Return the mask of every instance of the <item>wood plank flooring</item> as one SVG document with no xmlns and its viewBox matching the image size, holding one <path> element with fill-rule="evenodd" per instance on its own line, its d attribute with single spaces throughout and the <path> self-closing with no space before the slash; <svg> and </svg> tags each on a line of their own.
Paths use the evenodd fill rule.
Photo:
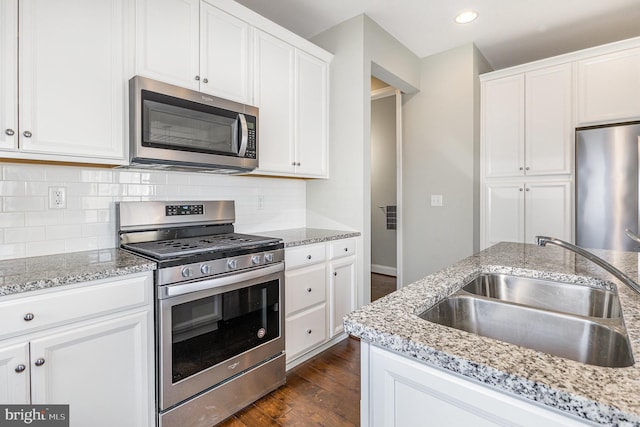
<svg viewBox="0 0 640 427">
<path fill-rule="evenodd" d="M 217 426 L 228 427 L 298 426 L 310 427 L 314 426 L 337 427 L 359 426 L 360 414 L 360 341 L 350 337 L 288 372 L 286 385 L 278 389 L 247 407 L 221 423 Z"/>
<path fill-rule="evenodd" d="M 379 274 L 375 273 L 371 273 L 371 300 L 373 301 L 395 291 L 397 289 L 396 284 L 396 277 Z"/>
</svg>

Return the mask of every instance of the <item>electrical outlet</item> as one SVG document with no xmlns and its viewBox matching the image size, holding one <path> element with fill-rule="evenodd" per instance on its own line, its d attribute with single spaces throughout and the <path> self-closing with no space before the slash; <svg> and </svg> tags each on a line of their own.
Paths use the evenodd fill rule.
<svg viewBox="0 0 640 427">
<path fill-rule="evenodd" d="M 431 195 L 431 206 L 439 207 L 443 206 L 443 196 L 441 195 Z"/>
<path fill-rule="evenodd" d="M 260 195 L 258 197 L 258 205 L 257 209 L 259 210 L 263 210 L 264 208 L 264 196 Z"/>
<path fill-rule="evenodd" d="M 49 187 L 49 209 L 66 209 L 66 187 Z"/>
</svg>

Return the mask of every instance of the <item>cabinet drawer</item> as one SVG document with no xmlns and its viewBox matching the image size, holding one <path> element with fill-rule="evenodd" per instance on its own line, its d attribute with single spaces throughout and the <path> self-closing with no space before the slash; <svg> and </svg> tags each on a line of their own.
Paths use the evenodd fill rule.
<svg viewBox="0 0 640 427">
<path fill-rule="evenodd" d="M 150 304 L 150 296 L 152 292 L 152 282 L 151 273 L 121 279 L 110 279 L 87 283 L 85 286 L 67 290 L 48 292 L 4 301 L 0 300 L 0 322 L 3 326 L 0 338 L 19 334 L 66 323 L 80 319 L 93 317 L 111 312 L 121 311 L 132 307 Z"/>
<path fill-rule="evenodd" d="M 310 265 L 326 261 L 326 246 L 324 243 L 319 245 L 309 245 L 293 248 L 289 248 L 285 250 L 285 267 L 289 269 L 307 265 Z"/>
<path fill-rule="evenodd" d="M 356 243 L 355 239 L 344 239 L 330 243 L 330 259 L 333 259 L 347 256 L 354 255 L 356 250 Z"/>
<path fill-rule="evenodd" d="M 324 263 L 285 273 L 285 307 L 287 315 L 326 301 L 326 269 Z"/>
<path fill-rule="evenodd" d="M 299 355 L 324 342 L 326 338 L 326 304 L 322 304 L 316 308 L 288 318 L 286 322 L 285 338 L 286 344 L 287 362 Z"/>
</svg>

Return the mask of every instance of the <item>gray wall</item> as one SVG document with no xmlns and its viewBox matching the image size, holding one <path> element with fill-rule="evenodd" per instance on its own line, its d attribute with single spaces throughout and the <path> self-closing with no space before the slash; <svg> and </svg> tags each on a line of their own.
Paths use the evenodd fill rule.
<svg viewBox="0 0 640 427">
<path fill-rule="evenodd" d="M 478 71 L 485 67 L 486 63 L 472 43 L 439 54 L 424 58 L 421 65 L 421 93 L 404 98 L 403 194 L 404 202 L 403 218 L 405 230 L 403 241 L 404 282 L 409 283 L 474 253 L 479 246 L 478 232 L 479 214 L 479 185 L 478 158 L 479 134 Z M 443 207 L 430 207 L 430 197 L 433 193 L 443 195 Z"/>
<path fill-rule="evenodd" d="M 396 205 L 396 96 L 391 96 L 372 101 L 371 106 L 371 238 L 371 266 L 380 266 L 395 269 L 396 265 L 396 229 L 387 229 L 385 211 L 379 206 Z M 380 271 L 386 274 L 390 272 Z"/>
</svg>

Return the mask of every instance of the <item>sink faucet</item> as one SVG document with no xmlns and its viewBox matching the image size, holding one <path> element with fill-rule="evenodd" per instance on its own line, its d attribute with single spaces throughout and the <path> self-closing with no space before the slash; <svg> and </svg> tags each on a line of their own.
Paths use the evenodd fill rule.
<svg viewBox="0 0 640 427">
<path fill-rule="evenodd" d="M 604 269 L 613 275 L 626 285 L 633 289 L 636 292 L 640 294 L 640 285 L 614 266 L 603 259 L 595 255 L 580 247 L 556 238 L 544 236 L 535 236 L 535 242 L 536 244 L 543 247 L 547 244 L 555 245 L 571 251 L 586 258 Z"/>
</svg>

